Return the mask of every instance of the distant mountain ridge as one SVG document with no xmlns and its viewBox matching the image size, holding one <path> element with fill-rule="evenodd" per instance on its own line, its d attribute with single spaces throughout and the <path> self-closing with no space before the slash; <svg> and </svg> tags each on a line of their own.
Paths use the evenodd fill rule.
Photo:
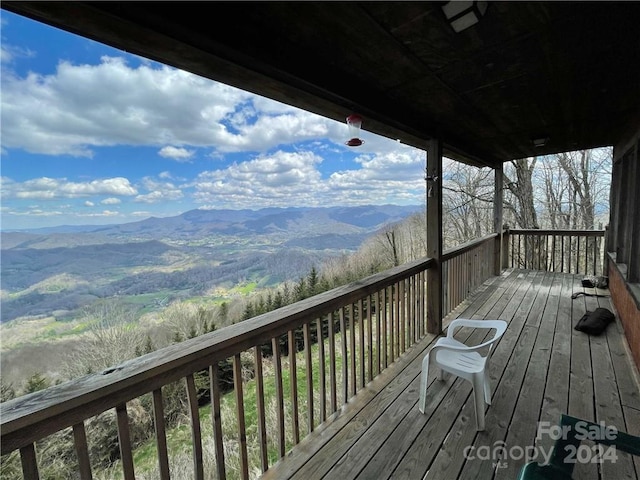
<svg viewBox="0 0 640 480">
<path fill-rule="evenodd" d="M 192 239 L 215 235 L 249 236 L 262 235 L 281 237 L 283 241 L 318 236 L 332 235 L 340 236 L 369 234 L 387 225 L 401 220 L 421 210 L 422 206 L 371 205 L 365 206 L 265 208 L 258 210 L 231 210 L 227 209 L 213 210 L 198 209 L 187 211 L 177 216 L 160 218 L 152 217 L 139 221 L 114 225 L 92 226 L 71 226 L 67 225 L 9 232 L 2 232 L 2 249 L 31 247 L 36 248 L 37 238 L 32 234 L 49 236 L 48 248 L 52 247 L 51 240 L 56 237 L 63 244 L 69 236 L 105 237 L 113 241 L 117 238 L 124 239 L 133 237 L 137 239 Z"/>
</svg>

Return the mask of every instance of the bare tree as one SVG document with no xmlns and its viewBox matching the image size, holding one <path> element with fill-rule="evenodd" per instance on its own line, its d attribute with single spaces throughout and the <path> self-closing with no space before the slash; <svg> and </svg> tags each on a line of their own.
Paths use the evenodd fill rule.
<svg viewBox="0 0 640 480">
<path fill-rule="evenodd" d="M 533 228 L 539 228 L 539 226 L 534 199 L 534 170 L 537 163 L 537 157 L 512 160 L 504 170 L 505 180 L 504 184 L 505 188 L 508 193 L 505 197 L 505 207 L 513 216 L 518 226 L 528 229 Z"/>
<path fill-rule="evenodd" d="M 445 236 L 445 248 L 449 248 L 483 236 L 490 232 L 493 226 L 493 195 L 494 187 L 492 169 L 488 168 L 482 169 L 456 162 L 450 162 L 444 171 L 445 180 L 443 184 L 443 228 Z"/>
</svg>

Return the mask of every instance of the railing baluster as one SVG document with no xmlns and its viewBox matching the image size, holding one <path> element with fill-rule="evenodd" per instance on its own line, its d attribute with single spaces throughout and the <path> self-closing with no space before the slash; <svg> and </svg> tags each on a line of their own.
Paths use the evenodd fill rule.
<svg viewBox="0 0 640 480">
<path fill-rule="evenodd" d="M 456 303 L 459 303 L 464 296 L 465 295 L 467 279 L 467 271 L 468 253 L 466 252 L 460 256 L 459 261 L 458 291 L 458 298 L 456 298 Z"/>
<path fill-rule="evenodd" d="M 341 337 L 342 367 L 342 384 L 343 404 L 347 403 L 349 396 L 348 363 L 348 352 L 347 333 L 345 307 L 339 309 L 339 317 Z M 354 325 L 353 323 L 353 319 L 351 316 L 349 328 L 350 332 L 353 332 Z M 352 350 L 354 347 L 353 342 L 351 346 Z M 350 358 L 353 360 L 353 353 Z M 353 311 L 351 313 L 353 316 Z"/>
<path fill-rule="evenodd" d="M 264 393 L 263 362 L 262 350 L 260 346 L 256 346 L 254 350 L 255 376 L 256 394 L 257 425 L 260 448 L 260 457 L 261 469 L 263 473 L 269 468 L 268 459 L 267 437 L 266 428 L 266 417 Z"/>
<path fill-rule="evenodd" d="M 352 303 L 349 308 L 349 367 L 350 381 L 346 383 L 350 385 L 351 395 L 355 395 L 356 389 L 356 357 L 357 353 L 356 340 L 356 330 L 358 323 L 356 320 L 356 316 L 355 305 Z M 349 397 L 349 388 L 345 392 L 345 404 Z M 347 357 L 344 355 L 344 362 L 347 363 Z M 346 338 L 344 344 L 346 346 Z M 344 370 L 346 374 L 348 370 Z"/>
<path fill-rule="evenodd" d="M 297 345 L 295 341 L 293 330 L 289 330 L 288 334 L 289 352 L 290 382 L 291 407 L 292 411 L 292 421 L 293 439 L 294 445 L 299 444 L 299 414 L 298 395 L 297 372 L 297 363 L 296 359 Z"/>
<path fill-rule="evenodd" d="M 246 434 L 244 407 L 243 380 L 241 358 L 239 353 L 233 356 L 233 368 L 234 388 L 236 403 L 236 412 L 239 444 L 240 448 L 240 458 L 241 478 L 244 480 L 248 480 L 249 476 L 248 469 L 248 460 Z"/>
<path fill-rule="evenodd" d="M 23 474 L 24 480 L 39 480 L 39 475 L 35 450 L 34 444 L 30 444 L 20 449 L 20 455 Z"/>
<path fill-rule="evenodd" d="M 522 265 L 521 246 L 521 241 L 523 237 L 522 235 L 518 235 L 518 264 L 519 266 Z M 524 265 L 525 270 L 526 268 L 526 260 L 525 258 Z"/>
<path fill-rule="evenodd" d="M 399 281 L 398 308 L 398 316 L 400 324 L 400 348 L 401 353 L 405 353 L 406 349 L 406 342 L 407 328 L 406 324 L 407 318 L 405 309 L 406 305 L 405 292 L 405 279 Z"/>
<path fill-rule="evenodd" d="M 335 320 L 333 312 L 328 317 L 329 325 L 328 335 L 329 347 L 329 370 L 330 392 L 330 412 L 333 413 L 337 411 L 337 393 L 336 364 L 335 331 L 334 324 Z M 342 361 L 346 362 L 346 358 Z"/>
<path fill-rule="evenodd" d="M 312 344 L 310 336 L 310 323 L 305 323 L 303 327 L 305 357 L 306 379 L 307 401 L 307 421 L 308 425 L 307 432 L 310 433 L 314 431 L 314 401 L 312 351 Z M 318 344 L 322 341 L 320 336 L 318 336 Z"/>
<path fill-rule="evenodd" d="M 458 264 L 459 274 L 457 279 L 458 283 L 458 295 L 456 299 L 456 304 L 460 303 L 461 299 L 464 298 L 466 288 L 467 274 L 467 269 L 468 253 L 466 252 L 460 256 L 458 260 Z"/>
<path fill-rule="evenodd" d="M 135 480 L 134 466 L 133 461 L 130 437 L 126 404 L 121 404 L 116 407 L 117 428 L 121 457 L 124 479 L 127 480 Z"/>
<path fill-rule="evenodd" d="M 210 366 L 210 385 L 212 412 L 212 426 L 214 434 L 215 454 L 216 465 L 217 469 L 218 479 L 222 480 L 226 480 L 226 471 L 224 450 L 222 430 L 220 402 L 219 369 L 219 365 L 218 362 Z"/>
<path fill-rule="evenodd" d="M 359 370 L 360 368 L 359 377 L 360 383 L 359 381 L 360 388 L 364 388 L 365 383 L 365 356 L 364 358 L 365 344 L 364 340 L 365 336 L 365 325 L 364 316 L 363 303 L 362 299 L 358 299 L 358 312 L 357 310 L 358 323 L 357 321 L 359 336 Z M 355 383 L 352 394 L 355 395 L 356 393 Z M 355 355 L 355 348 L 354 353 Z"/>
<path fill-rule="evenodd" d="M 92 478 L 91 466 L 89 456 L 85 427 L 83 422 L 73 425 L 74 446 L 78 460 L 78 470 L 81 480 L 91 480 Z"/>
<path fill-rule="evenodd" d="M 416 294 L 417 284 L 416 275 L 412 275 L 410 279 L 410 323 L 412 332 L 411 337 L 411 344 L 413 345 L 417 340 L 419 338 L 417 326 L 417 314 L 416 316 L 417 308 L 417 299 Z"/>
<path fill-rule="evenodd" d="M 280 457 L 284 457 L 286 451 L 285 438 L 284 398 L 281 357 L 279 339 L 277 336 L 272 339 L 272 344 L 275 380 L 277 407 L 278 437 L 278 449 Z"/>
<path fill-rule="evenodd" d="M 166 437 L 165 422 L 164 415 L 163 400 L 161 388 L 153 390 L 152 397 L 155 431 L 160 476 L 161 480 L 169 480 L 170 478 Z"/>
<path fill-rule="evenodd" d="M 599 239 L 596 237 L 590 237 L 592 249 L 591 250 L 593 251 L 592 256 L 593 261 L 592 264 L 593 265 L 592 269 L 592 273 L 593 275 L 597 275 L 597 244 Z"/>
<path fill-rule="evenodd" d="M 202 443 L 200 419 L 197 394 L 194 377 L 191 373 L 185 377 L 186 385 L 187 398 L 189 406 L 189 410 L 191 426 L 191 433 L 193 449 L 194 479 L 197 480 L 204 480 Z"/>
<path fill-rule="evenodd" d="M 320 403 L 319 422 L 322 423 L 326 420 L 327 403 L 326 398 L 326 383 L 325 360 L 325 351 L 323 327 L 324 322 L 323 317 L 318 317 L 317 322 L 318 348 L 319 364 L 319 380 L 320 390 L 319 394 L 320 398 Z"/>
<path fill-rule="evenodd" d="M 407 344 L 406 346 L 408 350 L 413 344 L 415 340 L 414 336 L 415 334 L 415 324 L 414 326 L 415 317 L 413 313 L 414 309 L 413 288 L 413 277 L 409 277 L 406 281 L 406 299 L 407 329 L 408 327 Z"/>
<path fill-rule="evenodd" d="M 394 309 L 394 325 L 396 336 L 396 355 L 395 359 L 399 358 L 402 352 L 400 347 L 401 347 L 401 333 L 400 325 L 401 321 L 400 316 L 400 301 L 399 282 L 395 282 L 393 286 L 394 294 L 393 311 Z"/>
<path fill-rule="evenodd" d="M 442 264 L 442 280 L 443 290 L 443 315 L 446 316 L 451 310 L 450 306 L 451 302 L 450 296 L 452 291 L 449 273 L 449 270 L 451 263 L 450 261 L 443 261 Z"/>
<path fill-rule="evenodd" d="M 425 291 L 426 287 L 425 280 L 425 276 L 424 272 L 419 272 L 419 287 L 417 292 L 419 299 L 419 311 L 418 315 L 419 329 L 419 338 L 423 337 L 425 333 L 425 306 L 424 302 L 425 298 Z"/>
<path fill-rule="evenodd" d="M 421 276 L 419 271 L 414 277 L 413 282 L 413 291 L 414 329 L 414 336 L 415 334 L 414 342 L 418 342 L 422 338 L 421 329 L 420 315 L 421 311 L 421 297 L 420 293 L 421 285 Z"/>
<path fill-rule="evenodd" d="M 382 367 L 382 350 L 383 346 L 382 325 L 381 305 L 380 298 L 381 293 L 382 292 L 378 291 L 373 294 L 373 300 L 375 312 L 376 336 L 376 375 L 380 374 Z"/>
<path fill-rule="evenodd" d="M 372 319 L 373 311 L 372 300 L 373 296 L 368 294 L 366 303 L 367 307 L 367 332 L 368 336 L 367 361 L 367 365 L 368 375 L 367 382 L 372 381 L 374 376 L 373 371 L 373 351 L 374 347 L 373 334 L 373 324 Z"/>
<path fill-rule="evenodd" d="M 395 352 L 395 332 L 394 325 L 395 319 L 394 310 L 394 287 L 390 286 L 388 290 L 388 303 L 389 339 L 390 348 L 389 357 L 389 363 L 393 363 L 396 357 Z"/>
<path fill-rule="evenodd" d="M 383 337 L 382 348 L 382 365 L 385 370 L 388 366 L 389 349 L 388 330 L 388 311 L 387 307 L 388 303 L 387 298 L 387 288 L 384 288 L 380 291 L 381 297 L 379 304 L 379 313 L 381 317 L 382 339 Z"/>
</svg>

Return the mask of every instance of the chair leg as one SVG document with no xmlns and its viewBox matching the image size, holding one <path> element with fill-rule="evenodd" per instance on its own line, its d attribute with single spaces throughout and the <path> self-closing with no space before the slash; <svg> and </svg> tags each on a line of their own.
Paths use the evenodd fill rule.
<svg viewBox="0 0 640 480">
<path fill-rule="evenodd" d="M 485 370 L 484 375 L 484 389 L 483 387 L 484 393 L 484 398 L 487 405 L 491 405 L 491 389 L 489 377 L 488 372 L 489 371 Z"/>
<path fill-rule="evenodd" d="M 473 383 L 473 388 L 476 417 L 477 431 L 483 431 L 485 428 L 485 420 L 484 416 L 485 408 L 485 404 L 484 381 L 483 376 L 478 375 L 474 375 L 472 383 Z"/>
<path fill-rule="evenodd" d="M 424 414 L 426 407 L 426 398 L 428 381 L 429 359 L 429 355 L 426 355 L 423 359 L 422 366 L 420 386 L 420 390 L 419 407 L 420 412 Z"/>
</svg>

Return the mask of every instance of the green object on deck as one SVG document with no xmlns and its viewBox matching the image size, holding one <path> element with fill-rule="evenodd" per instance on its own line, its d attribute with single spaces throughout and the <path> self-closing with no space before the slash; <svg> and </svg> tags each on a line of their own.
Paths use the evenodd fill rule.
<svg viewBox="0 0 640 480">
<path fill-rule="evenodd" d="M 583 439 L 588 439 L 598 444 L 615 447 L 615 451 L 621 451 L 640 456 L 640 437 L 636 436 L 599 424 L 562 414 L 559 432 L 562 432 L 556 441 L 548 464 L 542 466 L 536 462 L 531 462 L 524 465 L 519 474 L 518 480 L 567 480 L 572 478 L 574 465 L 580 461 L 576 454 Z M 601 461 L 608 461 L 606 449 Z"/>
</svg>

